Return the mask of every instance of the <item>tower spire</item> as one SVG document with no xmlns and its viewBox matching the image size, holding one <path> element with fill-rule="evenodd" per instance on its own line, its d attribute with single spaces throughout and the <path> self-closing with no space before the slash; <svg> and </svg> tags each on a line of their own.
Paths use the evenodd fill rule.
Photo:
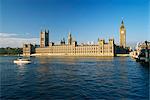
<svg viewBox="0 0 150 100">
<path fill-rule="evenodd" d="M 71 45 L 72 43 L 72 39 L 71 32 L 69 32 L 68 35 L 68 44 Z"/>
<path fill-rule="evenodd" d="M 121 24 L 124 24 L 123 19 L 122 20 Z"/>
<path fill-rule="evenodd" d="M 68 35 L 71 36 L 71 32 L 69 30 Z"/>
<path fill-rule="evenodd" d="M 41 26 L 41 28 L 41 33 L 43 30 Z"/>
<path fill-rule="evenodd" d="M 124 19 L 122 16 L 122 20 L 121 24 L 124 24 L 123 18 Z"/>
</svg>

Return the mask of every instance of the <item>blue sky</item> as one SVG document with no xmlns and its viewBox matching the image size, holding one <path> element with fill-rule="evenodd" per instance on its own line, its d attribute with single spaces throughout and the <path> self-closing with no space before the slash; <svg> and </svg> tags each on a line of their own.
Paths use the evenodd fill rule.
<svg viewBox="0 0 150 100">
<path fill-rule="evenodd" d="M 127 33 L 127 42 L 130 46 L 130 44 L 135 43 L 139 41 L 150 40 L 150 15 L 149 17 L 150 4 L 149 0 L 0 0 L 0 45 L 4 47 L 6 43 L 8 46 L 22 46 L 21 44 L 27 41 L 32 42 L 39 43 L 39 34 L 41 30 L 46 28 L 50 30 L 50 41 L 59 42 L 64 36 L 67 39 L 68 32 L 70 31 L 75 39 L 80 43 L 82 42 L 93 41 L 97 42 L 98 37 L 102 38 L 107 40 L 109 38 L 114 37 L 115 43 L 119 43 L 119 28 L 123 17 Z M 15 39 L 19 39 L 18 43 Z M 5 41 L 2 44 L 2 40 Z"/>
</svg>

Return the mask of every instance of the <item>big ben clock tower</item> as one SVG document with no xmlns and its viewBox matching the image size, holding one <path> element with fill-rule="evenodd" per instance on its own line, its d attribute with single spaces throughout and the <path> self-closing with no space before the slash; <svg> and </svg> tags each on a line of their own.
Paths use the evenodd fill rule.
<svg viewBox="0 0 150 100">
<path fill-rule="evenodd" d="M 120 30 L 120 46 L 125 48 L 126 46 L 126 31 L 123 20 L 122 19 Z"/>
</svg>

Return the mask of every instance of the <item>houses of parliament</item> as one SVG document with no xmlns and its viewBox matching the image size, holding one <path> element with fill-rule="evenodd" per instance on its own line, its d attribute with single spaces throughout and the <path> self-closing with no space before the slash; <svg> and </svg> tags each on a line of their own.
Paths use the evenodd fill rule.
<svg viewBox="0 0 150 100">
<path fill-rule="evenodd" d="M 114 40 L 113 38 L 108 40 L 107 44 L 104 39 L 98 39 L 98 40 L 97 44 L 77 44 L 77 41 L 73 40 L 73 38 L 70 32 L 68 34 L 68 41 L 66 44 L 65 39 L 64 39 L 60 41 L 60 44 L 54 44 L 54 42 L 49 42 L 49 31 L 45 30 L 44 33 L 42 30 L 40 33 L 40 45 L 41 46 L 37 47 L 31 44 L 23 44 L 23 56 L 111 56 L 111 57 L 115 56 L 115 45 Z M 126 31 L 123 20 L 121 23 L 120 32 L 120 47 L 125 48 L 126 46 Z"/>
</svg>

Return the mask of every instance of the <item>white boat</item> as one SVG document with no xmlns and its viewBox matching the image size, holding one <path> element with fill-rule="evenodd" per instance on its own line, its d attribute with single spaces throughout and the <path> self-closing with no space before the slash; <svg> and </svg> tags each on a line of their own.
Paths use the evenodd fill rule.
<svg viewBox="0 0 150 100">
<path fill-rule="evenodd" d="M 14 59 L 14 63 L 19 64 L 27 64 L 32 62 L 30 61 L 32 60 L 23 58 L 19 58 L 15 60 Z"/>
</svg>

